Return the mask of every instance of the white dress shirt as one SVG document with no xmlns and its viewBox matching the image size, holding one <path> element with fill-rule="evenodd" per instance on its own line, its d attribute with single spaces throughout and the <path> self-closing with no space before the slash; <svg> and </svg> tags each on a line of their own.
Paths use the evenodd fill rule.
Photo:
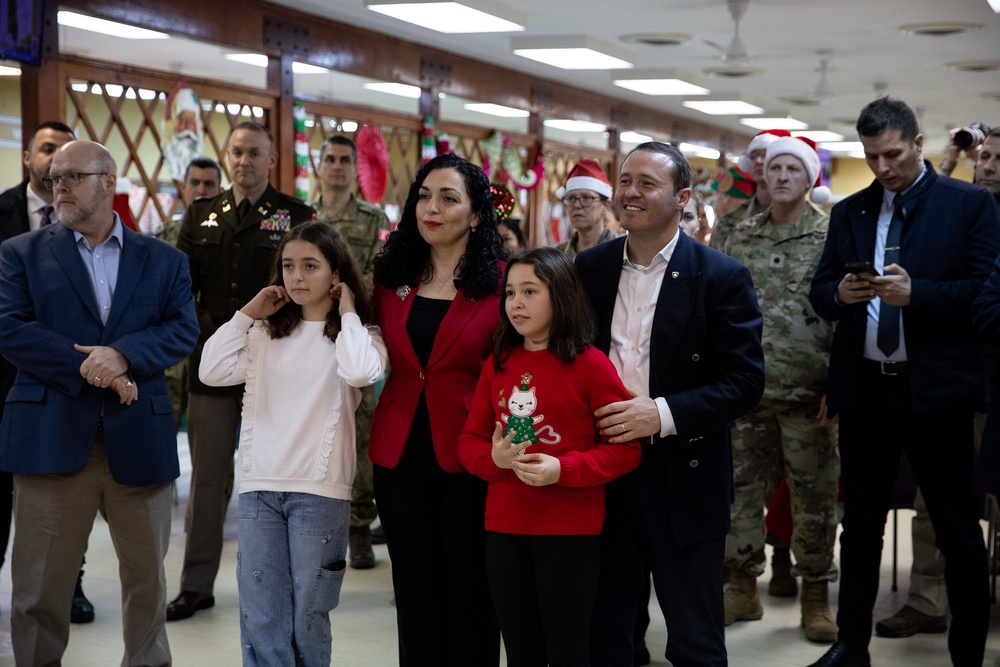
<svg viewBox="0 0 1000 667">
<path fill-rule="evenodd" d="M 642 266 L 632 263 L 628 257 L 628 238 L 624 246 L 623 263 L 611 325 L 609 357 L 627 389 L 639 396 L 649 397 L 651 335 L 653 320 L 661 285 L 670 259 L 676 246 L 680 232 L 679 229 L 673 238 L 653 259 L 649 266 Z M 677 433 L 672 414 L 664 397 L 654 397 L 660 419 L 660 438 Z"/>
</svg>

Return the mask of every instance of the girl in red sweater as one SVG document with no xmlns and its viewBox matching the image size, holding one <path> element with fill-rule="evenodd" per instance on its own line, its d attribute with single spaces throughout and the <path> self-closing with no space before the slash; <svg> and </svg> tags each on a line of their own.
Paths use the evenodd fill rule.
<svg viewBox="0 0 1000 667">
<path fill-rule="evenodd" d="M 589 666 L 588 634 L 597 583 L 599 559 L 598 539 L 605 513 L 603 484 L 637 467 L 641 456 L 639 443 L 609 444 L 602 442 L 592 414 L 598 407 L 630 397 L 609 359 L 590 345 L 595 333 L 594 317 L 572 263 L 555 248 L 540 248 L 516 255 L 507 264 L 500 325 L 494 340 L 494 352 L 482 370 L 470 415 L 459 443 L 459 455 L 467 470 L 489 482 L 485 519 L 487 534 L 487 568 L 494 602 L 510 667 L 557 665 Z"/>
</svg>

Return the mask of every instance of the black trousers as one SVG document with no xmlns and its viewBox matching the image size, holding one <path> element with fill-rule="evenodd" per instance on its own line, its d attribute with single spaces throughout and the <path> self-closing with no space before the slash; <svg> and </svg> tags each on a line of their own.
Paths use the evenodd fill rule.
<svg viewBox="0 0 1000 667">
<path fill-rule="evenodd" d="M 589 667 L 589 633 L 591 613 L 596 593 L 600 556 L 599 537 L 583 535 L 552 536 L 521 535 L 487 532 L 487 566 L 492 593 L 506 651 L 508 667 Z"/>
<path fill-rule="evenodd" d="M 402 460 L 392 470 L 375 464 L 373 472 L 376 501 L 392 563 L 392 575 L 396 607 L 401 667 L 496 667 L 500 662 L 500 632 L 496 621 L 486 573 L 484 523 L 486 482 L 466 473 L 455 474 L 446 472 L 436 462 L 425 412 L 415 420 Z"/>
<path fill-rule="evenodd" d="M 601 568 L 597 595 L 591 621 L 591 664 L 595 667 L 631 667 L 634 653 L 633 635 L 643 582 L 648 576 L 643 566 L 644 561 L 651 571 L 659 605 L 666 621 L 668 640 L 665 655 L 675 667 L 725 667 L 728 663 L 725 641 L 722 584 L 725 536 L 690 544 L 679 545 L 670 527 L 670 515 L 666 479 L 658 461 L 645 458 L 638 469 L 606 485 L 607 514 L 601 536 Z"/>
<path fill-rule="evenodd" d="M 952 619 L 948 643 L 953 664 L 957 667 L 982 666 L 989 623 L 988 560 L 979 521 L 981 513 L 971 482 L 974 458 L 972 409 L 918 413 L 912 410 L 908 376 L 883 376 L 867 364 L 862 381 L 866 393 L 858 408 L 841 411 L 839 437 L 845 505 L 841 543 L 841 580 L 837 621 L 840 641 L 860 649 L 868 646 L 872 630 L 872 613 L 878 590 L 884 528 L 901 454 L 906 453 L 923 495 L 937 538 L 937 545 L 945 559 L 945 579 Z"/>
</svg>

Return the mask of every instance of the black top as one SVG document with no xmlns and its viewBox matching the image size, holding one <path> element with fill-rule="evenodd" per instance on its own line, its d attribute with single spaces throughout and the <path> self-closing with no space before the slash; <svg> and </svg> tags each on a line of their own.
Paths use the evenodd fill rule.
<svg viewBox="0 0 1000 667">
<path fill-rule="evenodd" d="M 452 303 L 451 300 L 429 298 L 417 295 L 406 323 L 406 330 L 414 350 L 421 364 L 426 366 L 431 353 L 436 335 L 445 316 Z"/>
</svg>

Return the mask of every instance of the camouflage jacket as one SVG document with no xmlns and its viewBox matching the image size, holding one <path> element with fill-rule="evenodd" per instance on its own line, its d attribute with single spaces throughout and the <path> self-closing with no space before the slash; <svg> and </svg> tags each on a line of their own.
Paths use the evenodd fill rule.
<svg viewBox="0 0 1000 667">
<path fill-rule="evenodd" d="M 818 402 L 824 392 L 833 329 L 831 323 L 816 314 L 809 301 L 810 286 L 826 241 L 829 217 L 819 209 L 808 203 L 802 219 L 794 225 L 774 225 L 770 219 L 770 208 L 738 225 L 731 233 L 725 245 L 726 253 L 745 264 L 752 274 L 764 324 L 762 344 L 765 358 L 765 399 L 805 403 Z"/>
<path fill-rule="evenodd" d="M 342 211 L 335 214 L 318 199 L 312 204 L 317 212 L 317 220 L 330 224 L 344 235 L 362 274 L 362 281 L 370 288 L 372 284 L 374 268 L 374 258 L 383 245 L 390 230 L 390 226 L 387 216 L 379 206 L 352 197 L 350 201 Z"/>
<path fill-rule="evenodd" d="M 722 251 L 725 246 L 725 242 L 737 225 L 746 220 L 764 211 L 768 208 L 760 204 L 756 197 L 752 197 L 745 203 L 730 211 L 715 222 L 709 242 L 710 247 Z"/>
</svg>

